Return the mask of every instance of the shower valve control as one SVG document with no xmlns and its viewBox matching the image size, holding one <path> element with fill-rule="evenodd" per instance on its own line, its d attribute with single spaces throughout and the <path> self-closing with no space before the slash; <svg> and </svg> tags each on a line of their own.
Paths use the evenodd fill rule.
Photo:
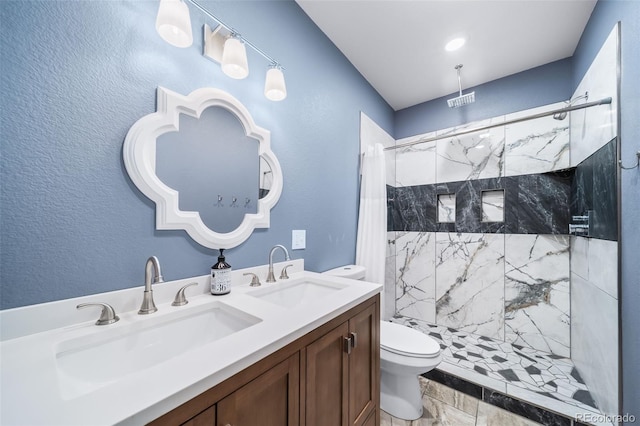
<svg viewBox="0 0 640 426">
<path fill-rule="evenodd" d="M 589 236 L 591 232 L 591 228 L 593 211 L 589 210 L 586 215 L 576 215 L 572 216 L 572 221 L 573 223 L 569 224 L 569 234 L 579 236 Z"/>
</svg>

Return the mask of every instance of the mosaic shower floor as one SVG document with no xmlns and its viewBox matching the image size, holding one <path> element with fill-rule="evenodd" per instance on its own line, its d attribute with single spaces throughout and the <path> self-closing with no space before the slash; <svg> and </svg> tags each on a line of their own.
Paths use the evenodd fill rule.
<svg viewBox="0 0 640 426">
<path fill-rule="evenodd" d="M 590 393 L 570 359 L 542 352 L 529 348 L 432 324 L 416 319 L 398 316 L 393 318 L 393 322 L 401 323 L 418 330 L 434 338 L 439 342 L 443 352 L 443 362 L 438 366 L 438 370 L 529 403 L 571 418 L 584 418 L 585 414 L 594 418 L 601 415 Z M 588 423 L 610 425 L 609 423 Z"/>
</svg>

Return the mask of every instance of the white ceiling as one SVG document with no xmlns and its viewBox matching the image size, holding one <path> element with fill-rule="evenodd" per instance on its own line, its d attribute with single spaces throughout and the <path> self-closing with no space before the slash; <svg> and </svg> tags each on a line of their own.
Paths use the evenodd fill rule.
<svg viewBox="0 0 640 426">
<path fill-rule="evenodd" d="M 458 83 L 455 64 L 464 64 L 461 74 L 463 94 L 467 88 L 572 56 L 597 0 L 295 0 L 305 12 L 392 107 L 397 110 L 458 92 Z M 463 35 L 468 42 L 457 52 L 446 52 L 443 47 L 448 40 Z"/>
</svg>

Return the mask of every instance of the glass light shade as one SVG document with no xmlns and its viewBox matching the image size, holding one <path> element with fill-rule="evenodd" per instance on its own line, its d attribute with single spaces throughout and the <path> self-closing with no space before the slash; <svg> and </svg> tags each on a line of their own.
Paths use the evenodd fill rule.
<svg viewBox="0 0 640 426">
<path fill-rule="evenodd" d="M 270 100 L 275 101 L 279 101 L 285 99 L 287 95 L 286 87 L 283 73 L 281 68 L 276 66 L 277 67 L 270 67 L 267 71 L 266 76 L 264 93 L 266 97 Z"/>
<path fill-rule="evenodd" d="M 160 0 L 156 23 L 156 29 L 163 39 L 172 45 L 183 48 L 191 46 L 193 42 L 193 38 L 189 10 L 188 6 L 181 0 Z"/>
<path fill-rule="evenodd" d="M 241 40 L 235 37 L 230 37 L 225 42 L 222 57 L 221 66 L 224 73 L 230 77 L 236 79 L 242 79 L 248 76 L 249 71 L 245 45 Z"/>
</svg>

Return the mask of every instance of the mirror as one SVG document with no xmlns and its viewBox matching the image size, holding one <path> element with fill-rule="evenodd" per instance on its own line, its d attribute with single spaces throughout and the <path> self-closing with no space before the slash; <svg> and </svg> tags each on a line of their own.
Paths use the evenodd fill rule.
<svg viewBox="0 0 640 426">
<path fill-rule="evenodd" d="M 244 242 L 255 228 L 269 227 L 270 210 L 278 200 L 282 189 L 282 175 L 279 163 L 270 148 L 270 132 L 256 125 L 243 105 L 226 92 L 211 88 L 198 89 L 185 97 L 159 86 L 157 96 L 157 112 L 141 118 L 129 130 L 123 146 L 123 159 L 128 173 L 135 185 L 148 197 L 156 203 L 156 229 L 183 229 L 198 243 L 210 248 L 232 248 Z"/>
</svg>

